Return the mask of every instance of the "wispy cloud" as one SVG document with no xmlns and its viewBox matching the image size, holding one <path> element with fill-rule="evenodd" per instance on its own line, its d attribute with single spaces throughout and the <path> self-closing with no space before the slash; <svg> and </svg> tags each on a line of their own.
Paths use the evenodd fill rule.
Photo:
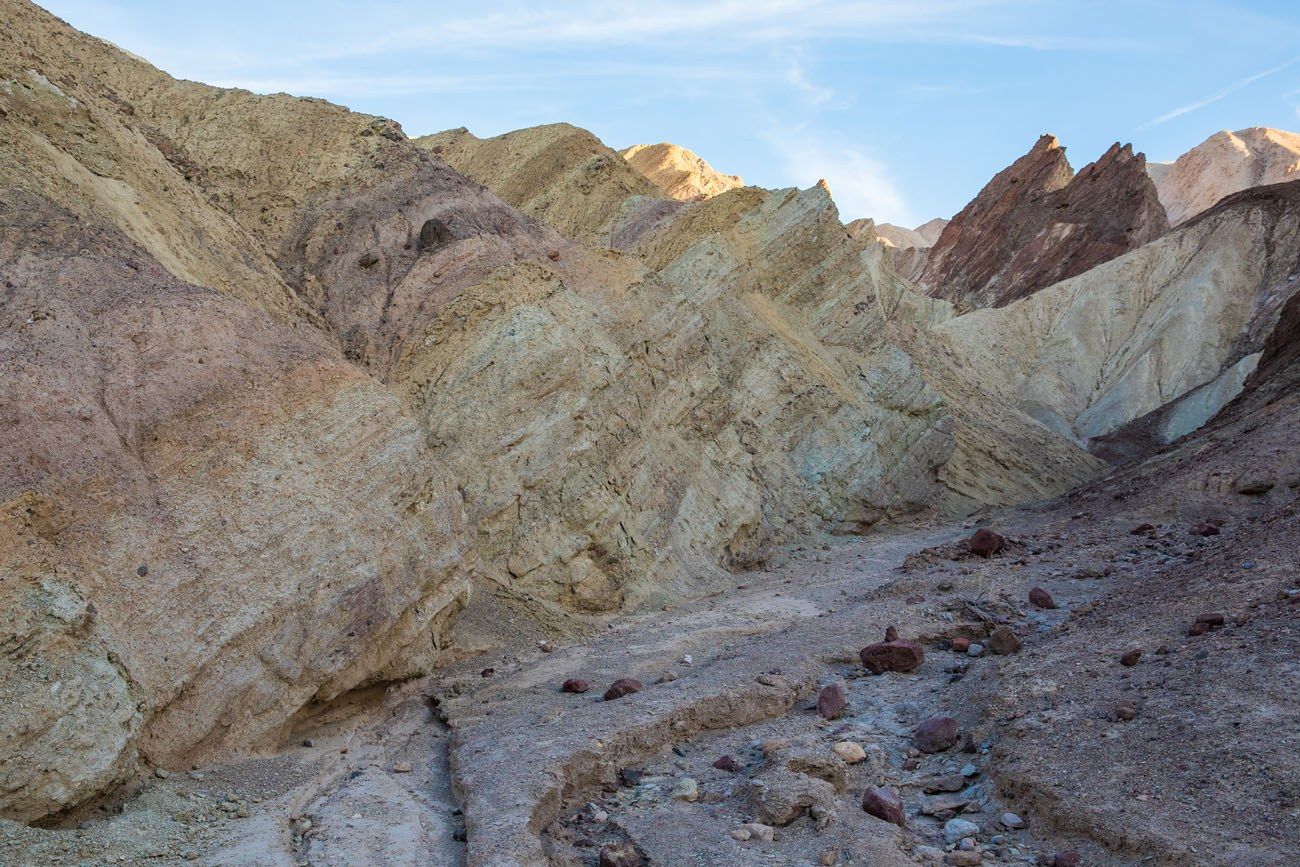
<svg viewBox="0 0 1300 867">
<path fill-rule="evenodd" d="M 1231 83 L 1204 98 L 1176 108 L 1157 117 L 1140 126 L 1140 130 L 1151 128 L 1218 102 L 1236 92 L 1256 82 L 1276 74 L 1300 62 L 1300 56 L 1296 56 L 1282 63 Z"/>
<path fill-rule="evenodd" d="M 806 188 L 824 178 L 844 221 L 866 216 L 907 225 L 912 225 L 912 215 L 885 164 L 866 149 L 839 138 L 820 135 L 807 130 L 773 132 L 767 138 L 783 163 L 783 173 L 790 183 Z"/>
</svg>

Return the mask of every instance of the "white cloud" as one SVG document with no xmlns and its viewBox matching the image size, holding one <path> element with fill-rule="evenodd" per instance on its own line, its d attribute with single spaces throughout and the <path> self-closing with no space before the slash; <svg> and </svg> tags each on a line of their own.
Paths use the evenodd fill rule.
<svg viewBox="0 0 1300 867">
<path fill-rule="evenodd" d="M 823 137 L 804 131 L 789 133 L 773 133 L 768 136 L 782 161 L 783 173 L 789 183 L 806 188 L 824 178 L 844 222 L 863 216 L 908 226 L 913 225 L 913 216 L 883 162 L 866 150 L 843 140 Z"/>
<path fill-rule="evenodd" d="M 1226 86 L 1204 98 L 1176 108 L 1157 117 L 1139 127 L 1140 130 L 1159 125 L 1217 102 L 1255 82 L 1273 75 L 1286 69 L 1300 61 L 1300 55 L 1278 65 L 1238 80 Z"/>
</svg>

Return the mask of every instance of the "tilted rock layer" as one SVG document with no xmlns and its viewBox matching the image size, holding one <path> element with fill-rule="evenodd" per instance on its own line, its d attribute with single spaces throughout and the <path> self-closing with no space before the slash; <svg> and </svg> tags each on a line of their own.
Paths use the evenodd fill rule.
<svg viewBox="0 0 1300 867">
<path fill-rule="evenodd" d="M 1216 133 L 1172 163 L 1149 164 L 1159 197 L 1167 212 L 1171 224 L 1177 226 L 1209 208 L 1226 196 L 1249 188 L 1300 179 L 1300 135 L 1276 129 L 1253 127 L 1234 132 L 1224 131 Z"/>
<path fill-rule="evenodd" d="M 1057 139 L 1044 135 L 1028 153 L 998 174 L 944 229 L 930 251 L 917 282 L 924 291 L 964 307 L 1000 307 L 1138 247 L 1162 235 L 1169 225 L 1145 168 L 1144 157 L 1127 146 L 1113 145 L 1101 158 L 1074 175 Z"/>
</svg>

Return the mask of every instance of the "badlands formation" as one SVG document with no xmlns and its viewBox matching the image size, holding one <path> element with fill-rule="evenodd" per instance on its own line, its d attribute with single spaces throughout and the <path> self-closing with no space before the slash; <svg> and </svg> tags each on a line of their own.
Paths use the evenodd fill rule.
<svg viewBox="0 0 1300 867">
<path fill-rule="evenodd" d="M 284 865 L 1285 864 L 1300 846 L 1297 449 L 1300 397 L 1300 137 L 1271 129 L 1218 134 L 1165 168 L 1118 144 L 1076 175 L 1048 135 L 954 216 L 911 229 L 840 218 L 829 190 L 749 188 L 674 144 L 615 149 L 564 123 L 483 139 L 462 128 L 411 140 L 395 122 L 318 101 L 181 82 L 21 0 L 0 0 L 0 602 L 0 863 Z"/>
</svg>

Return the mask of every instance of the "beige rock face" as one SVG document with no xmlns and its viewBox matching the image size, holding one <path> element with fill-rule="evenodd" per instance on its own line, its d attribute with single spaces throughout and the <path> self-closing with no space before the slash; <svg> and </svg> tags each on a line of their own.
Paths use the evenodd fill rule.
<svg viewBox="0 0 1300 867">
<path fill-rule="evenodd" d="M 859 219 L 846 224 L 846 229 L 851 237 L 856 237 L 864 231 L 874 234 L 875 239 L 887 247 L 889 259 L 896 273 L 910 281 L 917 281 L 924 268 L 931 247 L 949 221 L 937 218 L 912 230 L 886 223 L 877 225 L 870 219 Z"/>
<path fill-rule="evenodd" d="M 1276 129 L 1254 127 L 1233 132 L 1221 131 L 1181 156 L 1173 164 L 1152 164 L 1148 167 L 1171 224 L 1176 226 L 1206 210 L 1229 194 L 1254 187 L 1300 179 L 1300 135 Z"/>
<path fill-rule="evenodd" d="M 0 499 L 20 536 L 5 539 L 5 582 L 22 617 L 17 632 L 34 636 L 16 658 L 59 686 L 5 706 L 5 744 L 28 740 L 27 765 L 6 763 L 0 810 L 30 819 L 71 805 L 106 786 L 134 764 L 137 751 L 149 762 L 171 766 L 255 748 L 273 738 L 298 707 L 382 677 L 417 671 L 430 664 L 448 617 L 463 594 L 461 504 L 453 485 L 426 453 L 421 433 L 395 398 L 310 330 L 295 330 L 232 298 L 179 281 L 114 229 L 94 228 L 38 196 L 11 190 L 0 196 L 0 255 L 4 277 L 1 421 L 23 435 L 0 438 Z"/>
<path fill-rule="evenodd" d="M 688 149 L 666 143 L 636 145 L 619 152 L 633 169 L 669 197 L 681 201 L 698 201 L 745 185 L 741 177 L 717 172 L 704 160 Z"/>
<path fill-rule="evenodd" d="M 979 311 L 944 324 L 939 331 L 952 339 L 955 351 L 983 372 L 1006 399 L 1059 433 L 1083 442 L 1108 433 L 1160 407 L 1171 406 L 1162 439 L 1168 440 L 1197 428 L 1238 392 L 1283 304 L 1297 289 L 1294 276 L 1300 254 L 1300 185 L 1286 184 L 1241 193 L 1164 238 L 1018 302 L 1002 312 Z"/>
</svg>

